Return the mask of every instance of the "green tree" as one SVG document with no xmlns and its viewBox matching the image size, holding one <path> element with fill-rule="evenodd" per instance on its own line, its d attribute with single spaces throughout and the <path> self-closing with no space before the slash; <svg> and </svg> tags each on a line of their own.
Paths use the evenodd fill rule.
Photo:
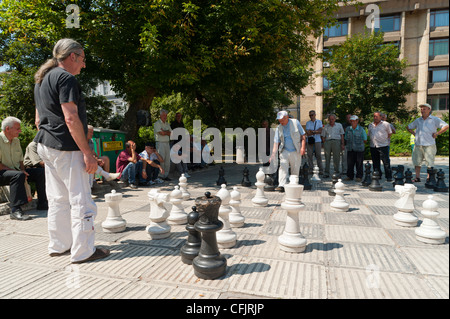
<svg viewBox="0 0 450 319">
<path fill-rule="evenodd" d="M 322 93 L 326 107 L 325 112 L 335 112 L 341 119 L 345 118 L 345 114 L 356 114 L 366 121 L 370 121 L 369 114 L 379 111 L 395 115 L 397 119 L 407 119 L 408 115 L 405 105 L 407 95 L 414 92 L 414 81 L 408 78 L 404 72 L 407 66 L 407 61 L 399 58 L 399 50 L 396 45 L 384 42 L 382 33 L 367 33 L 353 35 L 340 45 L 332 47 L 328 52 L 324 54 L 324 59 L 330 63 L 330 68 L 325 69 L 322 75 L 330 82 L 330 89 Z"/>
<path fill-rule="evenodd" d="M 310 39 L 319 35 L 324 27 L 333 21 L 332 15 L 344 1 L 300 0 L 289 1 L 275 0 L 211 0 L 193 1 L 171 0 L 74 1 L 79 7 L 80 28 L 66 28 L 66 8 L 72 1 L 30 0 L 3 0 L 0 4 L 0 29 L 4 31 L 0 37 L 0 62 L 7 63 L 12 66 L 28 59 L 30 64 L 41 63 L 50 56 L 50 48 L 61 37 L 72 37 L 84 45 L 87 58 L 87 68 L 84 72 L 92 78 L 110 80 L 115 92 L 124 97 L 130 106 L 125 116 L 121 129 L 129 133 L 129 139 L 137 135 L 136 113 L 140 110 L 149 110 L 154 97 L 174 92 L 181 92 L 202 104 L 201 114 L 210 125 L 225 126 L 230 119 L 252 116 L 267 111 L 266 104 L 281 102 L 283 96 L 298 95 L 306 84 L 311 71 L 308 67 L 315 57 L 314 43 Z M 258 95 L 265 97 L 265 103 L 258 104 L 258 98 L 245 96 Z M 233 117 L 237 109 L 243 112 L 240 117 Z M 45 57 L 37 56 L 36 51 Z"/>
</svg>

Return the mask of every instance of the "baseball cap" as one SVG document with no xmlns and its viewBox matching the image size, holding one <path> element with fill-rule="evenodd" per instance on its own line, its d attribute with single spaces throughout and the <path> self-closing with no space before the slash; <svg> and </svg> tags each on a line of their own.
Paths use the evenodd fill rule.
<svg viewBox="0 0 450 319">
<path fill-rule="evenodd" d="M 430 104 L 426 103 L 423 103 L 419 104 L 419 106 L 420 107 L 424 106 L 429 108 L 430 110 L 432 108 Z"/>
<path fill-rule="evenodd" d="M 354 115 L 353 114 L 350 118 L 350 120 L 358 120 L 359 119 L 358 116 Z"/>
<path fill-rule="evenodd" d="M 279 120 L 286 116 L 288 116 L 288 112 L 286 111 L 279 111 L 277 114 L 277 118 L 275 119 Z"/>
</svg>

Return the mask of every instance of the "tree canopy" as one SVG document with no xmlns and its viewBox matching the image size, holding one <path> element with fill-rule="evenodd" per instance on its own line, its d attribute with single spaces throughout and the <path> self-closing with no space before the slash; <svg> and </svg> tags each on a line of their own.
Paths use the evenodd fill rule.
<svg viewBox="0 0 450 319">
<path fill-rule="evenodd" d="M 323 112 L 335 112 L 339 118 L 344 119 L 346 114 L 356 114 L 362 118 L 368 119 L 368 115 L 376 111 L 392 114 L 398 119 L 407 119 L 409 115 L 405 106 L 406 96 L 414 91 L 414 82 L 404 72 L 407 66 L 407 60 L 399 58 L 400 51 L 396 45 L 391 43 L 384 43 L 383 34 L 379 33 L 354 34 L 341 44 L 333 47 L 324 54 L 324 60 L 330 63 L 330 68 L 324 69 L 323 75 L 329 82 L 329 89 L 323 92 L 325 108 Z"/>
<path fill-rule="evenodd" d="M 67 1 L 35 0 L 3 0 L 0 4 L 0 63 L 5 63 L 17 70 L 38 66 L 51 56 L 51 48 L 59 38 L 69 37 L 79 41 L 85 48 L 87 59 L 87 68 L 83 71 L 86 79 L 110 81 L 115 92 L 122 96 L 130 105 L 121 128 L 129 133 L 129 137 L 135 136 L 137 131 L 136 114 L 138 110 L 149 110 L 154 97 L 173 92 L 180 92 L 202 104 L 198 110 L 209 124 L 218 127 L 229 125 L 242 125 L 248 122 L 248 118 L 261 118 L 273 110 L 274 105 L 286 104 L 292 96 L 301 93 L 301 89 L 307 85 L 311 72 L 310 66 L 315 56 L 313 39 L 321 33 L 324 27 L 333 22 L 333 14 L 345 1 L 299 0 L 290 1 L 274 0 L 214 0 L 191 1 L 173 0 Z M 71 2 L 79 6 L 79 28 L 67 28 L 66 20 L 69 14 L 65 10 Z"/>
</svg>

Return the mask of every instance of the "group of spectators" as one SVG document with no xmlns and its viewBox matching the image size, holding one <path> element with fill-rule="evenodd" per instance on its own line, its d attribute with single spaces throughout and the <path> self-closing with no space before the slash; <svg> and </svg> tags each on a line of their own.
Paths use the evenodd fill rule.
<svg viewBox="0 0 450 319">
<path fill-rule="evenodd" d="M 283 192 L 289 171 L 293 174 L 299 174 L 302 156 L 306 155 L 310 174 L 312 172 L 315 158 L 321 176 L 325 178 L 330 177 L 331 159 L 333 159 L 333 174 L 344 175 L 346 181 L 354 180 L 360 182 L 363 176 L 363 165 L 365 145 L 369 141 L 373 170 L 380 172 L 380 179 L 384 174 L 387 182 L 394 180 L 390 163 L 390 145 L 391 135 L 396 133 L 395 127 L 387 121 L 386 114 L 379 112 L 373 112 L 373 122 L 369 124 L 367 131 L 359 123 L 358 115 L 347 114 L 345 124 L 336 122 L 336 116 L 332 114 L 327 115 L 328 123 L 324 126 L 321 120 L 316 119 L 316 112 L 312 109 L 309 113 L 310 120 L 306 123 L 305 131 L 298 120 L 290 118 L 286 111 L 278 111 L 277 118 L 279 124 L 275 132 L 274 147 L 269 161 L 272 161 L 278 151 L 280 162 L 277 190 Z M 412 156 L 412 161 L 415 168 L 415 177 L 412 182 L 421 182 L 420 173 L 422 162 L 428 167 L 433 167 L 436 153 L 436 137 L 449 129 L 449 125 L 439 118 L 431 115 L 431 106 L 425 102 L 419 105 L 421 116 L 408 125 L 407 129 L 415 138 Z M 324 147 L 325 165 L 323 163 L 321 153 Z M 383 171 L 381 167 L 381 161 L 383 165 Z"/>
</svg>

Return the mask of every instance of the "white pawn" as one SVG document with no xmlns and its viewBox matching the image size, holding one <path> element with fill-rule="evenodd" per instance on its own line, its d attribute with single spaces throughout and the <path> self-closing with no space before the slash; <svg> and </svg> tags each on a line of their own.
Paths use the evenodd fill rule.
<svg viewBox="0 0 450 319">
<path fill-rule="evenodd" d="M 106 220 L 102 224 L 103 231 L 109 233 L 114 233 L 124 231 L 126 228 L 126 222 L 121 216 L 119 208 L 119 204 L 122 200 L 122 193 L 117 193 L 113 189 L 110 194 L 105 194 L 105 201 L 108 205 L 108 214 Z"/>
<path fill-rule="evenodd" d="M 311 179 L 311 182 L 314 184 L 316 184 L 320 182 L 321 180 L 319 176 L 319 168 L 316 164 L 313 169 L 313 175 Z"/>
<path fill-rule="evenodd" d="M 346 201 L 343 195 L 345 191 L 344 192 L 345 185 L 340 178 L 336 184 L 335 183 L 335 188 L 334 193 L 335 191 L 335 196 L 334 200 L 330 203 L 331 209 L 332 210 L 338 212 L 344 212 L 348 211 L 349 207 L 349 205 Z"/>
<path fill-rule="evenodd" d="M 398 210 L 396 214 L 393 215 L 394 221 L 396 225 L 407 227 L 414 227 L 417 225 L 418 219 L 413 213 L 415 208 L 414 203 L 414 198 L 417 188 L 417 187 L 412 184 L 406 184 L 404 185 L 395 185 L 395 191 L 400 194 L 400 198 L 395 202 L 395 206 Z"/>
<path fill-rule="evenodd" d="M 301 233 L 299 225 L 299 212 L 305 208 L 305 205 L 301 202 L 301 198 L 304 186 L 298 183 L 298 175 L 290 175 L 290 183 L 285 185 L 285 200 L 281 203 L 281 208 L 287 211 L 287 215 L 285 227 L 283 234 L 278 237 L 278 241 L 281 249 L 287 252 L 296 253 L 303 252 L 306 248 L 307 241 Z"/>
<path fill-rule="evenodd" d="M 190 194 L 187 190 L 187 178 L 186 178 L 184 173 L 180 175 L 179 182 L 179 186 L 182 193 L 182 196 L 183 200 L 187 200 L 190 199 Z"/>
<path fill-rule="evenodd" d="M 264 183 L 265 175 L 265 174 L 262 167 L 260 167 L 259 170 L 256 175 L 257 182 L 255 184 L 256 188 L 257 187 L 255 196 L 252 200 L 252 202 L 254 206 L 263 207 L 268 205 L 268 200 L 265 196 L 264 191 L 264 187 L 266 184 Z"/>
<path fill-rule="evenodd" d="M 148 234 L 152 239 L 161 239 L 166 238 L 170 236 L 171 227 L 166 221 L 169 215 L 168 209 L 164 206 L 167 202 L 170 194 L 160 193 L 158 189 L 153 189 L 148 193 L 148 197 L 150 201 L 150 215 L 149 217 L 151 221 L 149 225 L 145 228 Z"/>
<path fill-rule="evenodd" d="M 432 244 L 442 244 L 445 242 L 446 234 L 439 226 L 435 219 L 439 216 L 439 212 L 437 211 L 438 203 L 434 200 L 431 194 L 426 201 L 422 205 L 424 209 L 420 212 L 424 215 L 424 219 L 420 227 L 415 230 L 416 239 L 422 242 Z"/>
<path fill-rule="evenodd" d="M 167 220 L 170 224 L 176 224 L 180 225 L 188 223 L 187 222 L 187 214 L 184 210 L 182 203 L 183 202 L 182 193 L 178 185 L 176 185 L 173 190 L 170 194 L 170 201 L 172 205 L 172 207 L 170 211 L 170 214 Z"/>
<path fill-rule="evenodd" d="M 219 219 L 223 224 L 223 228 L 216 232 L 217 243 L 219 248 L 230 248 L 236 245 L 237 236 L 235 232 L 231 228 L 229 221 L 229 215 L 232 209 L 229 204 L 231 197 L 230 192 L 226 189 L 226 184 L 222 184 L 221 189 L 217 192 L 216 196 L 220 197 L 221 201 L 221 204 L 219 208 Z"/>
<path fill-rule="evenodd" d="M 235 186 L 230 194 L 231 195 L 231 199 L 229 203 L 231 207 L 231 211 L 229 215 L 229 221 L 232 227 L 240 227 L 244 226 L 245 221 L 245 217 L 241 214 L 240 206 L 241 202 L 241 195 L 239 191 L 236 189 L 239 189 Z"/>
</svg>

